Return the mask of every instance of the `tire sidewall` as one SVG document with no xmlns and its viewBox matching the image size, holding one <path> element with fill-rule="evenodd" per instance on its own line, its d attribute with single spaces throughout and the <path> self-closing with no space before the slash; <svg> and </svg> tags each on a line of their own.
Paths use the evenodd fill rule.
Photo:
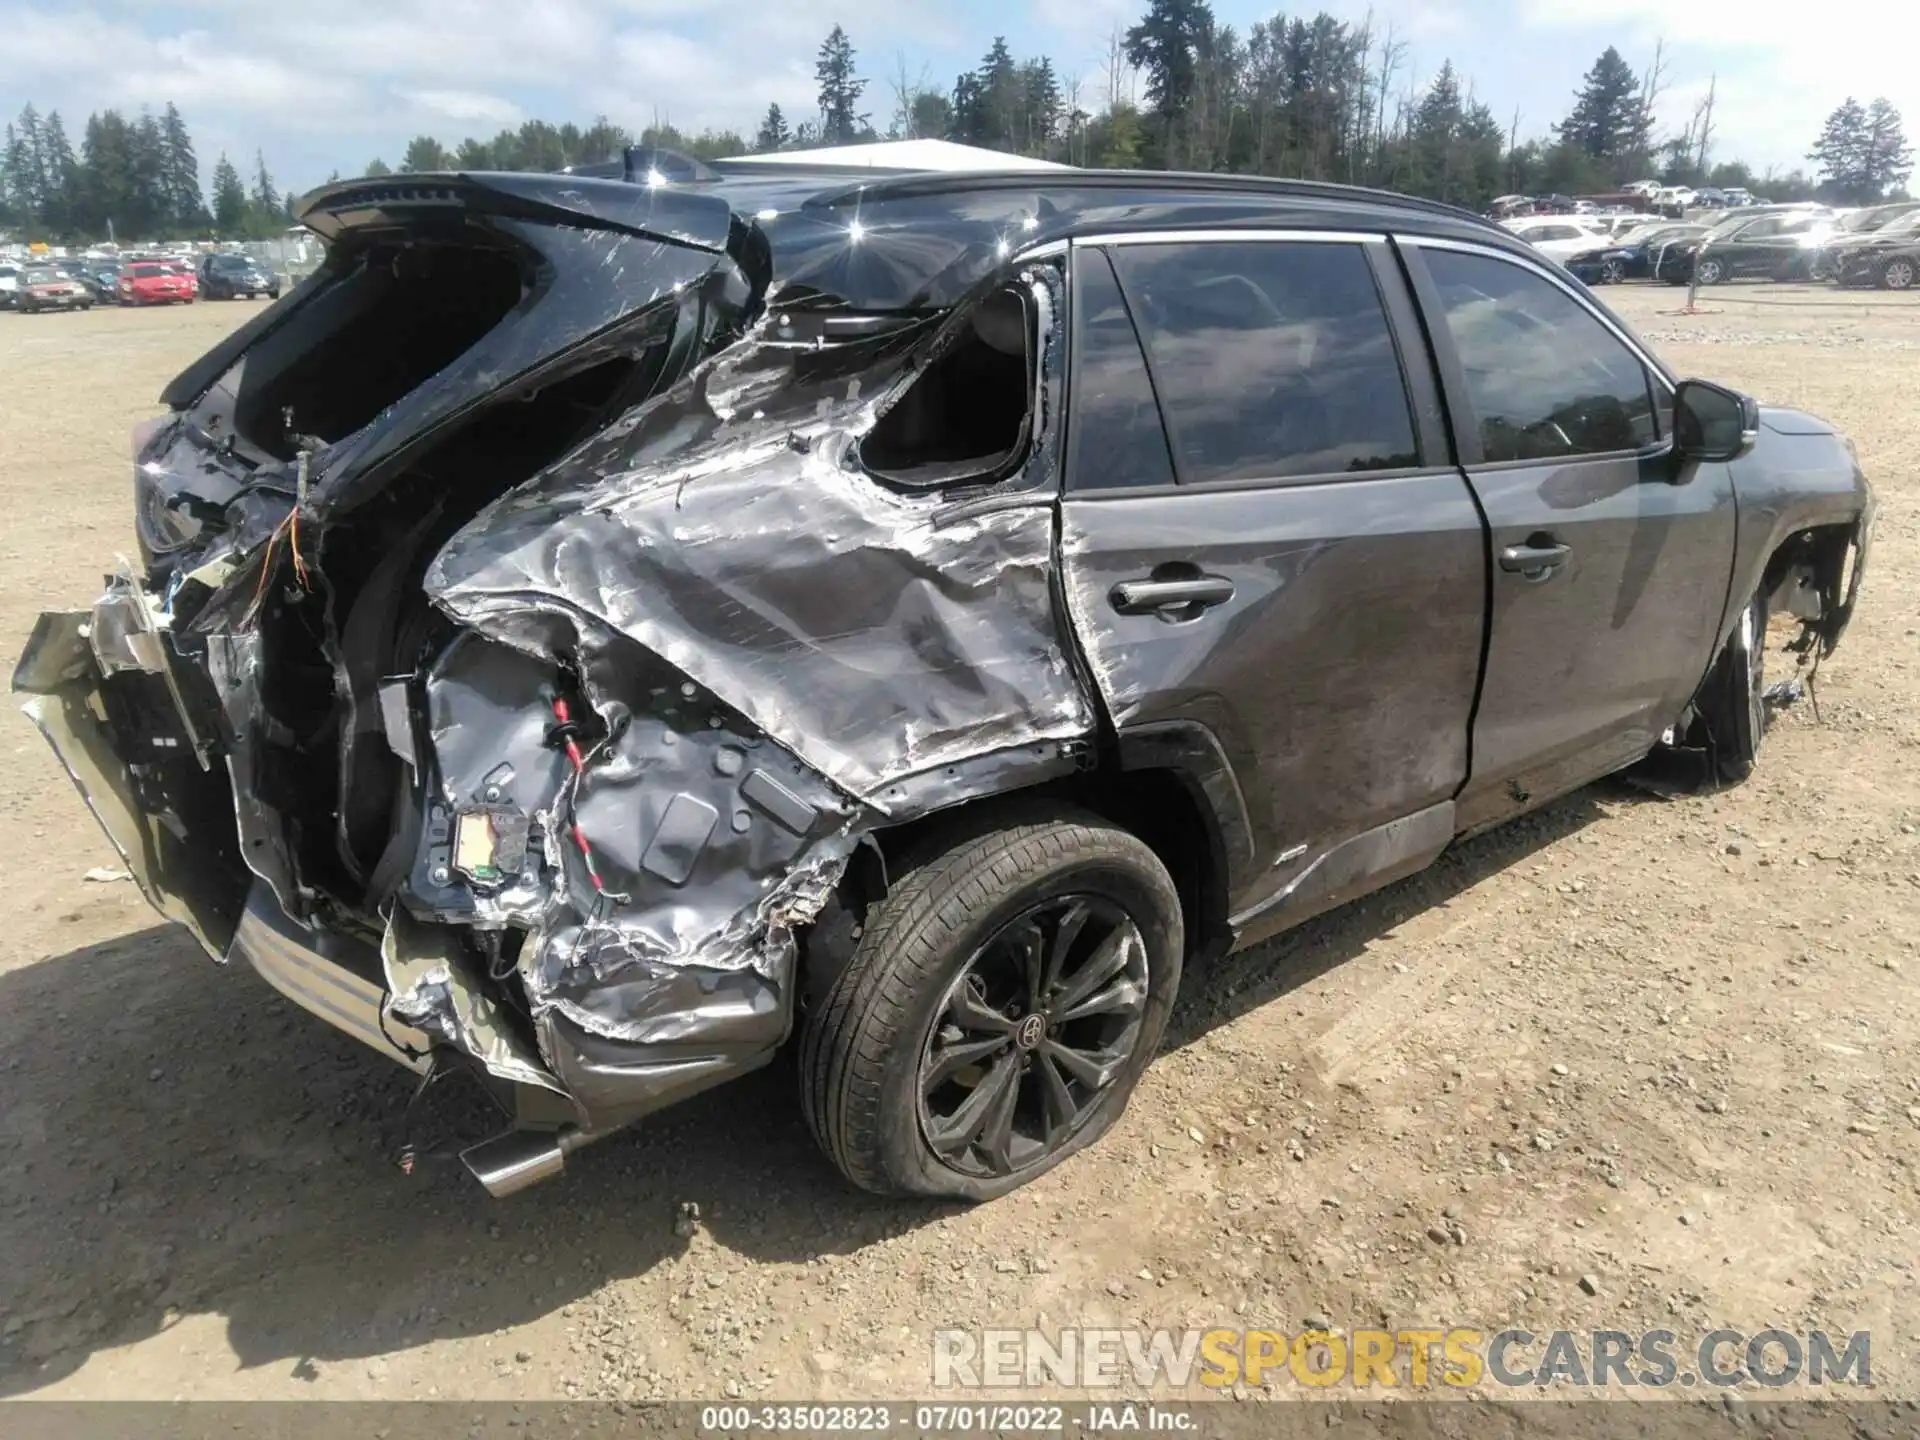
<svg viewBox="0 0 1920 1440">
<path fill-rule="evenodd" d="M 1764 702 L 1754 702 L 1753 693 L 1763 682 L 1767 632 L 1767 608 L 1764 596 L 1757 594 L 1751 597 L 1717 664 L 1709 725 L 1713 741 L 1716 767 L 1722 780 L 1736 782 L 1745 779 L 1755 766 L 1764 741 L 1766 722 Z M 1751 645 L 1743 648 L 1740 625 L 1751 625 Z"/>
<path fill-rule="evenodd" d="M 1151 852 L 1128 836 L 1137 852 L 1076 859 L 1004 894 L 999 901 L 946 936 L 938 966 L 928 975 L 890 1052 L 884 1075 L 880 1121 L 883 1168 L 895 1186 L 920 1193 L 941 1193 L 972 1200 L 990 1199 L 1024 1185 L 1100 1138 L 1125 1109 L 1136 1084 L 1156 1054 L 1179 982 L 1184 939 L 1176 891 Z M 978 949 L 1002 927 L 1033 905 L 1067 894 L 1088 892 L 1115 900 L 1138 927 L 1147 950 L 1148 992 L 1137 1043 L 1124 1069 L 1074 1135 L 1040 1162 L 1006 1176 L 980 1177 L 952 1169 L 939 1160 L 925 1141 L 920 1122 L 919 1067 L 929 1031 L 951 984 Z M 961 901 L 952 894 L 927 920 L 952 914 Z"/>
</svg>

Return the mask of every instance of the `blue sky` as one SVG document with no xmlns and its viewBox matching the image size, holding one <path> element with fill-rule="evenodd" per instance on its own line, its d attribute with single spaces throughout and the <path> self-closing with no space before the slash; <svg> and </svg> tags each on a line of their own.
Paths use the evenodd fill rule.
<svg viewBox="0 0 1920 1440">
<path fill-rule="evenodd" d="M 991 0 L 962 7 L 919 0 L 776 0 L 772 5 L 708 0 L 165 0 L 0 0 L 0 108 L 10 117 L 27 101 L 62 112 L 76 141 L 86 112 L 103 106 L 180 105 L 208 169 L 220 150 L 248 160 L 259 147 L 282 186 L 309 188 L 334 171 L 356 174 L 373 155 L 395 161 L 410 136 L 427 131 L 448 142 L 534 117 L 585 122 L 601 112 L 636 129 L 658 115 L 685 129 L 727 125 L 749 133 L 770 101 L 798 120 L 813 110 L 813 54 L 832 23 L 844 24 L 857 48 L 873 118 L 884 126 L 897 72 L 946 86 L 1003 32 L 1017 55 L 1049 53 L 1068 82 L 1079 76 L 1088 109 L 1105 93 L 1106 36 L 1137 18 L 1145 0 Z M 1562 117 L 1581 74 L 1610 42 L 1639 70 L 1664 36 L 1669 57 L 1663 119 L 1677 130 L 1717 71 L 1716 156 L 1788 168 L 1800 163 L 1825 114 L 1846 95 L 1891 97 L 1920 137 L 1920 24 L 1910 0 L 1883 0 L 1854 12 L 1857 24 L 1811 24 L 1797 0 L 1377 0 L 1328 0 L 1334 14 L 1392 24 L 1405 41 L 1416 86 L 1450 57 L 1504 121 L 1519 108 L 1523 135 Z M 1215 0 L 1218 19 L 1242 30 L 1276 8 L 1253 0 Z M 1892 44 L 1888 21 L 1908 38 Z"/>
</svg>

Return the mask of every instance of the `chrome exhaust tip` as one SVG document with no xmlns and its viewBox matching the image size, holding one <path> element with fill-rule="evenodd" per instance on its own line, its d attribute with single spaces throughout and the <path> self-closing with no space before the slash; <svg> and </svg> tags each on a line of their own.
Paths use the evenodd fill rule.
<svg viewBox="0 0 1920 1440">
<path fill-rule="evenodd" d="M 462 1162 L 493 1198 L 504 1198 L 562 1173 L 567 1151 L 580 1142 L 579 1132 L 511 1130 L 461 1151 Z"/>
</svg>

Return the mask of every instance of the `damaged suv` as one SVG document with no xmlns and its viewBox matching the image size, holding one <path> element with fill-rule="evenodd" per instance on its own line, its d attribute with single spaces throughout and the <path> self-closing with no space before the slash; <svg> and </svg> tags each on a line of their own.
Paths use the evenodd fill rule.
<svg viewBox="0 0 1920 1440">
<path fill-rule="evenodd" d="M 576 1147 L 774 1058 L 797 1029 L 801 1108 L 829 1156 L 859 1186 L 986 1199 L 1040 1174 L 1109 1128 L 1157 1048 L 1181 974 L 1430 863 L 1450 842 L 1670 746 L 1726 781 L 1751 768 L 1766 728 L 1768 618 L 1785 611 L 1802 668 L 1832 651 L 1856 603 L 1873 504 L 1849 444 L 1821 421 L 1673 375 L 1591 295 L 1502 229 L 1452 208 L 1359 189 L 1228 177 L 1086 172 L 874 175 L 744 163 L 649 174 L 629 157 L 627 176 L 418 175 L 334 184 L 303 204 L 326 264 L 173 381 L 134 462 L 139 556 L 89 611 L 42 616 L 14 681 L 149 899 L 219 960 L 241 957 L 298 1004 L 420 1073 L 468 1066 L 511 1116 L 466 1162 L 496 1194 L 555 1173 Z"/>
</svg>

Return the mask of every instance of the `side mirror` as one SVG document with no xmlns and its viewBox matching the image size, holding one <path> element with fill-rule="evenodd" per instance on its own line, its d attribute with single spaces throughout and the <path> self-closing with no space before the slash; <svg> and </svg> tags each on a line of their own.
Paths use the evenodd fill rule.
<svg viewBox="0 0 1920 1440">
<path fill-rule="evenodd" d="M 1695 379 L 1683 381 L 1676 389 L 1674 404 L 1675 452 L 1682 460 L 1720 462 L 1736 459 L 1750 451 L 1757 440 L 1760 422 L 1758 405 L 1755 399 L 1710 382 Z"/>
</svg>

